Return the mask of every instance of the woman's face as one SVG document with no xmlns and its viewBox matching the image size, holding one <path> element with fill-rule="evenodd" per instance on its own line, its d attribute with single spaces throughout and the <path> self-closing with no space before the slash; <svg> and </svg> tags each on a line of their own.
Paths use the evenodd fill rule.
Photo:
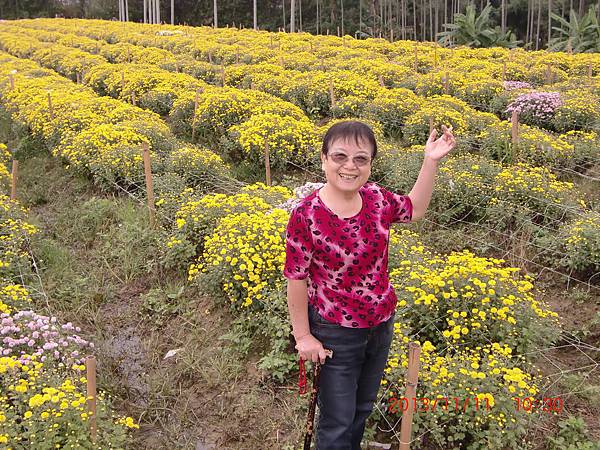
<svg viewBox="0 0 600 450">
<path fill-rule="evenodd" d="M 372 153 L 373 150 L 369 144 L 363 140 L 359 140 L 358 145 L 354 138 L 347 139 L 341 138 L 332 142 L 329 148 L 327 155 L 321 154 L 322 168 L 325 173 L 328 184 L 332 187 L 343 192 L 357 192 L 368 180 L 371 173 Z"/>
</svg>

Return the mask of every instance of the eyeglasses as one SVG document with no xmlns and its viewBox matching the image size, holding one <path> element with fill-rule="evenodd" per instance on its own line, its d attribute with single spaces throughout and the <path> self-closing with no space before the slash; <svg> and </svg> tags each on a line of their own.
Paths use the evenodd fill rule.
<svg viewBox="0 0 600 450">
<path fill-rule="evenodd" d="M 350 158 L 344 153 L 333 153 L 328 155 L 334 163 L 341 165 L 347 163 Z M 361 167 L 368 165 L 372 160 L 372 159 L 366 156 L 359 155 L 352 157 L 352 161 L 356 166 Z"/>
</svg>

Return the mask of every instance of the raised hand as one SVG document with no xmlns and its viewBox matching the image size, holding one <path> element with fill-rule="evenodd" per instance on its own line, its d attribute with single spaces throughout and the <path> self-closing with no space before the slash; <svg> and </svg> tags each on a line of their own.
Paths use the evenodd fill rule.
<svg viewBox="0 0 600 450">
<path fill-rule="evenodd" d="M 443 134 L 440 138 L 436 140 L 437 130 L 434 128 L 430 134 L 425 147 L 425 156 L 430 158 L 431 160 L 438 161 L 444 157 L 454 148 L 456 143 L 454 135 L 452 133 L 452 126 L 448 127 L 442 125 Z"/>
</svg>

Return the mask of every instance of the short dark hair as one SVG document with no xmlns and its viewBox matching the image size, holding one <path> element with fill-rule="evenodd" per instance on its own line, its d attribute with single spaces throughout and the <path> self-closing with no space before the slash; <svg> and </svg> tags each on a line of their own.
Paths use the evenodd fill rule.
<svg viewBox="0 0 600 450">
<path fill-rule="evenodd" d="M 337 123 L 330 127 L 323 138 L 322 153 L 327 157 L 330 145 L 337 139 L 348 139 L 353 138 L 358 146 L 360 141 L 364 141 L 371 145 L 372 149 L 372 153 L 371 158 L 374 159 L 377 153 L 377 145 L 374 133 L 368 125 L 359 121 L 343 121 Z"/>
</svg>

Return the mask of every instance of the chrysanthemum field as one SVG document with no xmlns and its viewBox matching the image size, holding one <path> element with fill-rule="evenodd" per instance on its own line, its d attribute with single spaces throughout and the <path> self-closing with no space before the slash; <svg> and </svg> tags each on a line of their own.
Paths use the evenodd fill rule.
<svg viewBox="0 0 600 450">
<path fill-rule="evenodd" d="M 20 161 L 16 201 L 0 195 L 0 386 L 0 448 L 175 448 L 300 449 L 308 398 L 297 395 L 298 362 L 290 332 L 283 274 L 286 225 L 293 205 L 323 182 L 319 158 L 320 142 L 329 125 L 343 119 L 361 119 L 373 127 L 380 146 L 371 178 L 388 189 L 407 193 L 415 182 L 430 127 L 453 126 L 458 146 L 441 165 L 430 209 L 423 221 L 394 229 L 390 245 L 390 276 L 399 298 L 393 344 L 381 391 L 364 440 L 398 446 L 402 409 L 415 407 L 411 449 L 600 449 L 600 55 L 500 49 L 443 48 L 431 43 L 266 32 L 82 20 L 38 19 L 0 22 L 0 182 L 9 194 L 11 159 Z M 99 380 L 98 435 L 92 442 L 82 362 L 90 354 L 97 355 Z M 419 342 L 421 351 L 417 399 L 404 399 L 409 342 Z M 149 221 L 142 147 L 149 147 L 156 223 Z"/>
</svg>

